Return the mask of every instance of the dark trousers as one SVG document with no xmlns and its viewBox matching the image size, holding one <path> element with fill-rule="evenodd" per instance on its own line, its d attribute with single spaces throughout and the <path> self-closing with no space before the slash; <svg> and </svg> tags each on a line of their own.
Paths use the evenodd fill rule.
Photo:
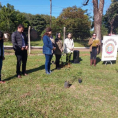
<svg viewBox="0 0 118 118">
<path fill-rule="evenodd" d="M 55 54 L 56 60 L 56 68 L 59 68 L 59 66 L 61 55 Z"/>
<path fill-rule="evenodd" d="M 92 52 L 90 52 L 91 57 L 89 58 L 93 59 L 96 59 L 97 53 L 97 47 L 93 47 L 92 50 Z"/>
<path fill-rule="evenodd" d="M 46 72 L 50 72 L 50 65 L 52 57 L 52 55 L 45 54 L 45 70 Z"/>
<path fill-rule="evenodd" d="M 0 82 L 1 80 L 1 76 L 2 64 L 2 58 L 0 58 Z"/>
<path fill-rule="evenodd" d="M 71 54 L 73 53 L 67 53 L 66 56 L 66 63 L 70 63 L 71 59 Z"/>
<path fill-rule="evenodd" d="M 16 58 L 17 58 L 17 62 L 16 71 L 17 75 L 20 75 L 20 71 L 21 61 L 22 63 L 22 74 L 25 74 L 26 73 L 26 69 L 27 57 L 27 50 L 22 50 L 24 51 L 15 52 Z"/>
</svg>

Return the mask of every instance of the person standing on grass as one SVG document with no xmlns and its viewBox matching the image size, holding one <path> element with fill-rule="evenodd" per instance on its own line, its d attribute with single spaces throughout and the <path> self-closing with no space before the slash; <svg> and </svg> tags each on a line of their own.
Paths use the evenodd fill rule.
<svg viewBox="0 0 118 118">
<path fill-rule="evenodd" d="M 50 36 L 50 39 L 52 43 L 53 47 L 55 47 L 55 42 L 52 36 Z M 52 60 L 53 56 L 54 52 L 55 53 L 54 49 L 52 52 L 52 58 L 51 56 L 52 63 L 56 63 Z"/>
<path fill-rule="evenodd" d="M 60 70 L 58 69 L 60 69 L 59 65 L 61 56 L 62 55 L 63 47 L 63 43 L 61 39 L 61 34 L 59 33 L 57 33 L 55 41 L 56 50 L 55 50 L 56 64 L 56 69 Z"/>
<path fill-rule="evenodd" d="M 90 66 L 92 66 L 93 62 L 95 67 L 96 65 L 96 58 L 98 51 L 100 43 L 98 38 L 97 40 L 97 37 L 95 36 L 97 36 L 95 32 L 92 37 L 92 39 L 91 37 L 88 43 L 90 47 Z"/>
<path fill-rule="evenodd" d="M 20 69 L 21 63 L 22 61 L 22 73 L 25 77 L 27 74 L 26 75 L 26 70 L 27 56 L 28 42 L 28 40 L 24 32 L 22 31 L 24 31 L 24 27 L 21 23 L 17 28 L 17 31 L 12 33 L 11 40 L 12 38 L 13 48 L 14 49 L 17 60 L 17 64 L 16 69 L 17 77 L 20 78 L 21 78 Z"/>
<path fill-rule="evenodd" d="M 72 38 L 72 34 L 70 33 L 68 33 L 67 37 L 64 42 L 64 51 L 66 54 L 66 62 L 68 65 L 69 68 L 70 66 L 71 56 L 73 52 L 74 48 L 74 42 Z"/>
<path fill-rule="evenodd" d="M 43 54 L 45 54 L 45 68 L 46 74 L 50 74 L 51 73 L 50 66 L 51 61 L 52 57 L 53 51 L 54 50 L 57 48 L 53 47 L 53 45 L 50 39 L 50 37 L 52 33 L 52 29 L 49 27 L 45 29 L 47 30 L 44 31 L 46 31 L 43 37 L 43 45 L 44 43 L 43 48 Z"/>
<path fill-rule="evenodd" d="M 3 38 L 3 34 L 0 30 L 0 83 L 5 83 L 5 82 L 1 80 L 1 75 L 2 65 L 2 61 L 5 60 L 4 53 Z"/>
</svg>

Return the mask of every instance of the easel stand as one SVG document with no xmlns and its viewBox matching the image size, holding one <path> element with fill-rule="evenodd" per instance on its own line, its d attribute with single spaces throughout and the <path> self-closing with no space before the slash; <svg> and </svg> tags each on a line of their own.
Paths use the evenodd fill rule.
<svg viewBox="0 0 118 118">
<path fill-rule="evenodd" d="M 108 62 L 112 65 L 112 61 L 106 61 L 105 64 L 106 66 Z"/>
</svg>

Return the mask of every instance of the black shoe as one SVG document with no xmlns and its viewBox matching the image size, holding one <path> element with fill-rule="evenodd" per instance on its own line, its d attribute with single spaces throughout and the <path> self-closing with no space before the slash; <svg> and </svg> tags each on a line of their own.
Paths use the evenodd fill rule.
<svg viewBox="0 0 118 118">
<path fill-rule="evenodd" d="M 62 69 L 58 67 L 59 68 L 55 68 L 58 70 Z"/>
</svg>

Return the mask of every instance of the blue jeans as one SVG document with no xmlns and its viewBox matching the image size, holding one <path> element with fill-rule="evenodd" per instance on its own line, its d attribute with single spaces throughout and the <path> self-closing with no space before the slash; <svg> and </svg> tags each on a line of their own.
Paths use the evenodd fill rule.
<svg viewBox="0 0 118 118">
<path fill-rule="evenodd" d="M 0 58 L 0 82 L 1 80 L 1 76 L 2 64 L 2 58 Z"/>
<path fill-rule="evenodd" d="M 45 68 L 46 72 L 50 72 L 50 65 L 52 57 L 52 55 L 45 54 Z"/>
</svg>

